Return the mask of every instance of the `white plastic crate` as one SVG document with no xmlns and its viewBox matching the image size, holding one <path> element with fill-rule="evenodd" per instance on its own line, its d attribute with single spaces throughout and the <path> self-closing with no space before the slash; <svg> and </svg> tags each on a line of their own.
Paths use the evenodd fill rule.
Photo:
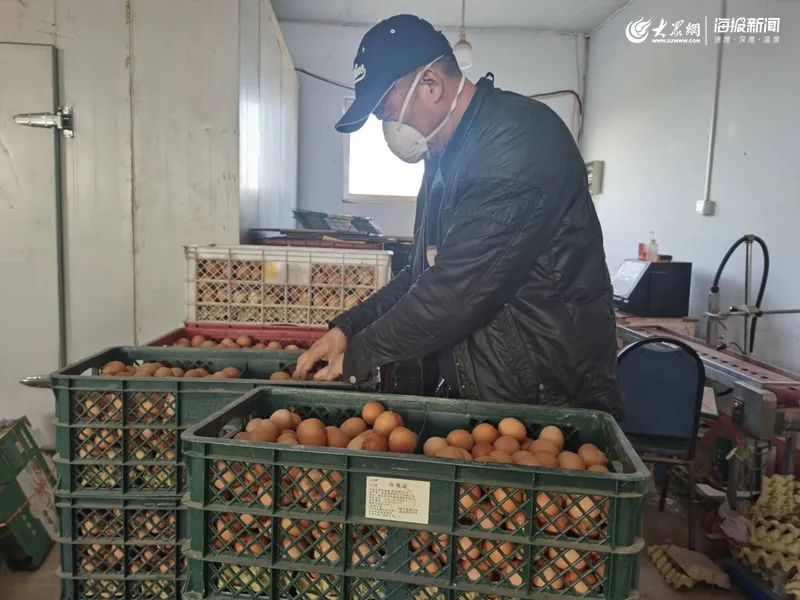
<svg viewBox="0 0 800 600">
<path fill-rule="evenodd" d="M 193 246 L 185 246 L 187 270 L 187 320 L 198 322 L 208 321 L 257 324 L 325 325 L 340 313 L 360 303 L 375 291 L 387 284 L 391 275 L 391 251 L 257 246 Z"/>
</svg>

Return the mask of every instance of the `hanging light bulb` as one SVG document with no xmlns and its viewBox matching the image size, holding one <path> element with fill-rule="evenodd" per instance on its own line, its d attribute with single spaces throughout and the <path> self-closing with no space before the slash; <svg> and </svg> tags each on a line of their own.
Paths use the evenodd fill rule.
<svg viewBox="0 0 800 600">
<path fill-rule="evenodd" d="M 466 39 L 465 14 L 465 0 L 462 0 L 462 23 L 460 29 L 459 39 L 453 49 L 454 55 L 460 68 L 465 70 L 471 67 L 473 58 L 472 53 L 472 46 Z"/>
</svg>

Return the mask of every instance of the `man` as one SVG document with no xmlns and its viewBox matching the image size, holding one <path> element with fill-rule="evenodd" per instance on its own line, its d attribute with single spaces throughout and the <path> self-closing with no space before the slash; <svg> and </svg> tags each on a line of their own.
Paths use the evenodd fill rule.
<svg viewBox="0 0 800 600">
<path fill-rule="evenodd" d="M 332 322 L 332 329 L 299 359 L 295 376 L 303 378 L 319 359 L 329 364 L 314 376 L 318 379 L 344 378 L 353 382 L 378 365 L 435 354 L 443 383 L 450 396 L 492 401 L 576 406 L 604 410 L 622 418 L 622 401 L 616 378 L 615 322 L 601 230 L 588 189 L 584 162 L 566 125 L 545 104 L 494 88 L 491 74 L 473 85 L 461 74 L 445 36 L 417 16 L 399 15 L 379 23 L 364 36 L 354 60 L 356 99 L 335 127 L 346 134 L 359 129 L 372 112 L 382 121 L 387 144 L 396 155 L 409 163 L 425 159 L 425 174 L 417 202 L 414 253 L 409 265 L 385 287 Z"/>
</svg>

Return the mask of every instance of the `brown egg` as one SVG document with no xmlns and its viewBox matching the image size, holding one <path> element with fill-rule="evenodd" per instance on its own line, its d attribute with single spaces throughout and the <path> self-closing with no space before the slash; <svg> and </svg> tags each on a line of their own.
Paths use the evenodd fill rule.
<svg viewBox="0 0 800 600">
<path fill-rule="evenodd" d="M 529 445 L 528 450 L 533 453 L 538 452 L 548 452 L 557 457 L 560 452 L 562 450 L 550 441 L 545 439 L 536 439 Z"/>
<path fill-rule="evenodd" d="M 177 340 L 176 341 L 174 345 L 180 347 L 188 347 L 192 344 L 191 343 L 189 339 L 185 337 L 182 337 Z"/>
<path fill-rule="evenodd" d="M 178 367 L 173 367 L 172 369 L 171 367 L 172 375 L 172 376 L 177 377 L 183 377 L 185 373 L 186 372 L 182 369 Z"/>
<path fill-rule="evenodd" d="M 288 433 L 283 433 L 277 438 L 276 442 L 283 444 L 295 445 L 299 444 L 296 435 L 292 432 L 286 432 Z"/>
<path fill-rule="evenodd" d="M 249 347 L 253 345 L 253 339 L 249 336 L 243 335 L 236 338 L 236 344 L 242 347 Z"/>
<path fill-rule="evenodd" d="M 515 464 L 521 464 L 521 461 L 530 457 L 532 458 L 533 456 L 529 451 L 520 450 L 512 454 L 512 459 Z"/>
<path fill-rule="evenodd" d="M 318 419 L 306 419 L 300 423 L 297 429 L 297 438 L 301 445 L 325 446 L 327 441 L 326 436 L 325 425 Z"/>
<path fill-rule="evenodd" d="M 235 440 L 251 440 L 251 432 L 241 431 L 243 432 L 238 432 L 234 437 Z"/>
<path fill-rule="evenodd" d="M 272 443 L 276 441 L 280 432 L 270 420 L 266 419 L 260 421 L 255 428 L 250 433 L 250 437 L 252 440 Z"/>
<path fill-rule="evenodd" d="M 538 588 L 549 587 L 555 590 L 559 590 L 563 588 L 564 583 L 562 579 L 558 577 L 556 573 L 552 567 L 546 567 L 533 576 L 533 585 Z"/>
<path fill-rule="evenodd" d="M 527 455 L 522 457 L 517 460 L 515 460 L 516 464 L 527 466 L 542 466 L 542 462 L 534 455 L 528 452 Z"/>
<path fill-rule="evenodd" d="M 526 450 L 530 451 L 530 445 L 534 440 L 530 438 L 526 438 L 520 445 L 521 450 Z"/>
<path fill-rule="evenodd" d="M 301 423 L 302 419 L 299 414 L 295 412 L 291 412 L 292 426 L 292 428 L 296 429 L 299 425 Z"/>
<path fill-rule="evenodd" d="M 272 341 L 267 344 L 266 349 L 273 350 L 278 350 L 282 349 L 282 345 L 280 342 L 276 341 Z"/>
<path fill-rule="evenodd" d="M 250 348 L 258 350 L 262 350 L 266 349 L 266 345 L 264 343 L 260 342 L 255 344 Z"/>
<path fill-rule="evenodd" d="M 373 426 L 374 431 L 386 437 L 388 437 L 392 430 L 398 427 L 402 427 L 404 423 L 401 416 L 397 413 L 392 411 L 383 411 L 375 420 Z"/>
<path fill-rule="evenodd" d="M 368 431 L 365 436 L 362 443 L 362 450 L 369 451 L 384 451 L 388 450 L 388 440 L 384 435 L 376 431 Z"/>
<path fill-rule="evenodd" d="M 466 557 L 474 560 L 480 558 L 482 554 L 481 544 L 477 540 L 475 541 L 467 537 L 458 537 L 458 557 Z"/>
<path fill-rule="evenodd" d="M 278 429 L 282 431 L 288 429 L 292 429 L 292 423 L 291 414 L 289 410 L 285 409 L 279 409 L 274 411 L 270 417 L 270 419 L 275 425 Z"/>
<path fill-rule="evenodd" d="M 219 371 L 210 375 L 211 380 L 212 379 L 228 379 L 224 372 L 220 371 Z"/>
<path fill-rule="evenodd" d="M 369 432 L 365 431 L 357 435 L 348 443 L 347 448 L 349 450 L 362 450 L 363 442 L 365 438 Z"/>
<path fill-rule="evenodd" d="M 229 378 L 234 379 L 239 378 L 241 373 L 239 369 L 235 367 L 230 366 L 222 369 L 222 372 Z"/>
<path fill-rule="evenodd" d="M 495 440 L 500 436 L 497 430 L 491 423 L 481 423 L 473 428 L 472 435 L 476 444 L 479 443 L 483 443 L 494 444 Z"/>
<path fill-rule="evenodd" d="M 564 437 L 562 431 L 558 427 L 552 426 L 545 426 L 539 434 L 539 439 L 543 439 L 551 442 L 561 451 L 564 447 Z"/>
<path fill-rule="evenodd" d="M 225 338 L 219 342 L 219 347 L 229 348 L 237 346 L 233 340 L 229 338 Z"/>
<path fill-rule="evenodd" d="M 527 432 L 523 423 L 518 419 L 512 417 L 508 417 L 501 420 L 498 426 L 498 429 L 500 436 L 510 436 L 514 438 L 519 442 L 521 442 L 525 440 L 527 436 Z"/>
<path fill-rule="evenodd" d="M 192 338 L 190 343 L 192 347 L 201 347 L 202 345 L 206 340 L 204 336 L 200 335 L 197 335 Z"/>
<path fill-rule="evenodd" d="M 291 380 L 291 375 L 283 371 L 276 371 L 270 375 L 269 379 L 275 381 L 282 381 Z"/>
<path fill-rule="evenodd" d="M 438 458 L 444 458 L 456 460 L 463 460 L 462 449 L 455 447 L 450 446 L 446 446 L 438 450 L 434 456 Z"/>
<path fill-rule="evenodd" d="M 414 432 L 407 428 L 403 427 L 396 427 L 390 434 L 388 440 L 388 447 L 391 452 L 404 453 L 413 453 L 417 444 L 418 436 Z"/>
<path fill-rule="evenodd" d="M 107 375 L 116 375 L 116 374 L 127 370 L 127 366 L 123 362 L 119 361 L 111 361 L 104 366 L 102 370 L 102 374 Z"/>
<path fill-rule="evenodd" d="M 605 465 L 607 461 L 605 454 L 596 446 L 594 444 L 586 443 L 581 446 L 578 451 L 578 455 L 583 459 L 587 466 L 598 465 Z"/>
<path fill-rule="evenodd" d="M 289 351 L 299 351 L 300 349 L 301 348 L 294 344 L 290 344 L 286 346 L 285 345 L 284 350 Z"/>
<path fill-rule="evenodd" d="M 582 571 L 587 567 L 587 563 L 576 550 L 572 549 L 559 551 L 554 548 L 549 548 L 547 551 L 548 556 L 551 560 L 556 559 L 554 563 L 559 570 L 563 570 L 571 567 Z"/>
<path fill-rule="evenodd" d="M 253 418 L 246 424 L 245 429 L 247 432 L 251 432 L 259 426 L 263 420 L 264 419 L 258 418 Z"/>
<path fill-rule="evenodd" d="M 495 449 L 506 453 L 510 455 L 520 450 L 520 446 L 518 441 L 515 437 L 504 435 L 496 439 L 494 446 Z"/>
<path fill-rule="evenodd" d="M 374 401 L 372 401 L 365 404 L 362 410 L 362 419 L 369 425 L 373 425 L 380 414 L 381 414 L 386 410 L 381 403 Z"/>
<path fill-rule="evenodd" d="M 548 468 L 559 468 L 559 462 L 557 457 L 548 452 L 540 452 L 542 451 L 533 453 L 535 458 L 540 462 L 541 466 Z"/>
<path fill-rule="evenodd" d="M 200 368 L 196 369 L 199 374 L 200 377 L 206 377 L 210 375 L 209 371 L 203 368 Z"/>
<path fill-rule="evenodd" d="M 327 443 L 329 447 L 342 448 L 346 448 L 351 439 L 347 434 L 336 427 L 329 426 L 325 428 L 326 431 Z"/>
<path fill-rule="evenodd" d="M 470 452 L 462 448 L 458 448 L 461 450 L 462 456 L 464 460 L 472 461 L 474 459 L 473 458 Z"/>
<path fill-rule="evenodd" d="M 473 458 L 479 458 L 484 456 L 488 456 L 494 449 L 493 445 L 489 443 L 485 442 L 479 442 L 474 445 L 471 451 Z"/>
<path fill-rule="evenodd" d="M 439 450 L 440 450 L 448 446 L 447 442 L 444 438 L 440 437 L 431 437 L 424 443 L 423 448 L 423 454 L 426 456 L 435 456 Z"/>
<path fill-rule="evenodd" d="M 339 428 L 342 432 L 346 433 L 351 439 L 364 432 L 369 428 L 366 423 L 361 417 L 351 417 L 342 423 Z"/>
<path fill-rule="evenodd" d="M 582 458 L 575 453 L 568 451 L 564 451 L 559 454 L 558 458 L 559 466 L 564 469 L 573 470 L 585 470 L 586 465 Z"/>
<path fill-rule="evenodd" d="M 494 449 L 488 456 L 496 462 L 503 463 L 513 463 L 512 457 L 510 453 L 500 450 Z"/>
<path fill-rule="evenodd" d="M 157 369 L 154 373 L 154 377 L 173 377 L 173 374 L 171 368 L 166 367 L 162 367 Z"/>
<path fill-rule="evenodd" d="M 199 346 L 202 348 L 213 348 L 217 347 L 217 343 L 211 340 L 206 340 Z"/>
<path fill-rule="evenodd" d="M 185 378 L 202 378 L 203 376 L 201 372 L 197 369 L 190 369 L 185 372 L 184 375 Z"/>
<path fill-rule="evenodd" d="M 461 429 L 455 429 L 449 433 L 446 439 L 448 445 L 462 448 L 467 451 L 470 451 L 474 445 L 474 440 L 472 436 L 468 431 Z"/>
<path fill-rule="evenodd" d="M 603 473 L 605 473 L 609 472 L 609 470 L 605 465 L 599 464 L 595 464 L 588 467 L 587 466 L 587 471 Z"/>
</svg>

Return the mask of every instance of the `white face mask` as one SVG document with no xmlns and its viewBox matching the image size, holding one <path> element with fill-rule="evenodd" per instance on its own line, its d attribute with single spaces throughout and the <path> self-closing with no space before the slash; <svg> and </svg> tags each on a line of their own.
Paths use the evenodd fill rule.
<svg viewBox="0 0 800 600">
<path fill-rule="evenodd" d="M 438 58 L 417 73 L 413 83 L 404 100 L 398 121 L 384 120 L 382 125 L 385 140 L 391 152 L 406 163 L 417 163 L 429 153 L 428 143 L 444 127 L 454 110 L 465 83 L 465 77 L 463 73 L 457 92 L 453 100 L 448 113 L 436 128 L 426 136 L 412 126 L 403 123 L 404 116 L 415 89 L 418 84 L 423 72 L 436 62 Z"/>
</svg>

